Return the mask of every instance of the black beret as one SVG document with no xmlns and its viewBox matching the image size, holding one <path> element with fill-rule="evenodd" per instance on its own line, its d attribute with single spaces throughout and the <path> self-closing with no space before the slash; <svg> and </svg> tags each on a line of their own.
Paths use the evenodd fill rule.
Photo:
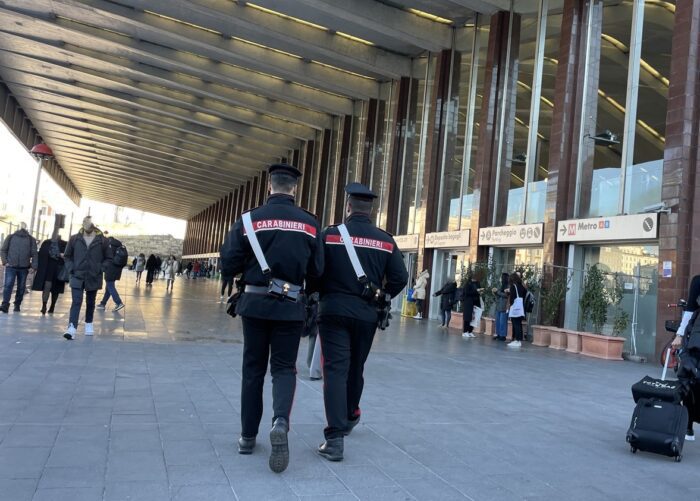
<svg viewBox="0 0 700 501">
<path fill-rule="evenodd" d="M 349 183 L 345 188 L 345 192 L 350 196 L 359 198 L 364 199 L 372 200 L 378 197 L 369 188 L 362 184 L 357 182 Z"/>
<path fill-rule="evenodd" d="M 285 164 L 273 164 L 269 166 L 268 171 L 269 174 L 273 174 L 277 173 L 290 175 L 295 178 L 298 178 L 302 176 L 301 171 L 295 167 L 291 165 Z"/>
</svg>

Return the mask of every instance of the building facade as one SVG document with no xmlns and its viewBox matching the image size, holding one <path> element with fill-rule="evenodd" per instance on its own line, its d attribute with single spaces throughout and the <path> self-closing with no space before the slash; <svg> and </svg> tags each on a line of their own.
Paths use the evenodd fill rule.
<svg viewBox="0 0 700 501">
<path fill-rule="evenodd" d="M 282 158 L 304 171 L 297 202 L 316 213 L 324 226 L 342 221 L 344 204 L 343 186 L 350 181 L 362 181 L 379 195 L 374 216 L 379 226 L 396 235 L 412 277 L 424 268 L 431 272 L 430 290 L 437 290 L 446 280 L 460 278 L 465 268 L 487 262 L 496 275 L 525 264 L 537 270 L 545 284 L 557 269 L 567 270 L 572 282 L 558 322 L 569 328 L 585 328 L 578 305 L 585 268 L 596 263 L 623 287 L 622 305 L 632 318 L 624 334 L 629 340 L 628 351 L 652 357 L 668 339 L 662 325 L 675 314 L 665 306 L 686 295 L 690 275 L 700 272 L 700 256 L 691 249 L 700 236 L 700 219 L 694 220 L 700 180 L 694 179 L 698 164 L 700 3 L 692 0 L 663 1 L 539 0 L 538 10 L 529 14 L 502 11 L 454 29 L 452 49 L 413 58 L 410 75 L 382 84 L 381 98 L 355 102 L 352 115 L 333 117 L 332 125 Z M 216 256 L 229 226 L 246 210 L 263 203 L 268 183 L 263 172 L 188 221 L 184 252 L 185 256 Z M 437 303 L 428 304 L 430 316 L 437 316 Z"/>
</svg>

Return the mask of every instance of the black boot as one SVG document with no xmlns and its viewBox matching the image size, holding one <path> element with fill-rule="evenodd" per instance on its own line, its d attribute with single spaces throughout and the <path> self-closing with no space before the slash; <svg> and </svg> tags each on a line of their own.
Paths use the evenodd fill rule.
<svg viewBox="0 0 700 501">
<path fill-rule="evenodd" d="M 20 306 L 19 304 L 15 304 L 14 307 L 13 311 L 16 312 L 20 312 L 21 310 Z"/>
<path fill-rule="evenodd" d="M 43 302 L 42 304 L 41 313 L 43 315 L 45 315 L 47 311 L 47 302 Z"/>
<path fill-rule="evenodd" d="M 338 438 L 327 439 L 318 449 L 318 453 L 325 458 L 330 461 L 338 462 L 343 460 L 344 444 L 344 440 L 342 436 Z"/>
<path fill-rule="evenodd" d="M 49 306 L 48 313 L 53 315 L 55 307 L 58 297 L 58 294 L 52 294 L 50 308 Z"/>
<path fill-rule="evenodd" d="M 256 443 L 256 437 L 249 438 L 241 436 L 238 441 L 238 453 L 244 455 L 249 455 L 253 453 Z"/>
<path fill-rule="evenodd" d="M 288 433 L 288 424 L 286 419 L 282 418 L 277 418 L 274 423 L 270 433 L 270 439 L 272 448 L 269 460 L 269 467 L 273 472 L 278 473 L 285 471 L 289 464 Z"/>
<path fill-rule="evenodd" d="M 7 313 L 8 313 L 9 309 L 9 304 L 5 303 L 4 303 L 0 305 L 0 312 Z"/>
</svg>

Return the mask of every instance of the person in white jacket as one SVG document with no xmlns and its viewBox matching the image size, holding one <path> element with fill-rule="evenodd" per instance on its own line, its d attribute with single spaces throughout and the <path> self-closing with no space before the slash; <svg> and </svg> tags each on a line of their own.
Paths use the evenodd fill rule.
<svg viewBox="0 0 700 501">
<path fill-rule="evenodd" d="M 423 270 L 417 277 L 413 289 L 413 297 L 416 303 L 417 312 L 414 318 L 418 319 L 422 319 L 423 305 L 426 295 L 426 290 L 428 282 L 430 276 L 428 270 Z"/>
</svg>

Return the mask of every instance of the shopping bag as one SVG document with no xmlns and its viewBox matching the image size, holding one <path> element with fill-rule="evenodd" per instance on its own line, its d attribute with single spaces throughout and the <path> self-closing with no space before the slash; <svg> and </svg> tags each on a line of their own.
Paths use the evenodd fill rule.
<svg viewBox="0 0 700 501">
<path fill-rule="evenodd" d="M 476 331 L 478 331 L 480 327 L 480 323 L 483 312 L 483 308 L 476 306 L 473 309 L 473 315 L 470 324 L 474 329 Z"/>
</svg>

